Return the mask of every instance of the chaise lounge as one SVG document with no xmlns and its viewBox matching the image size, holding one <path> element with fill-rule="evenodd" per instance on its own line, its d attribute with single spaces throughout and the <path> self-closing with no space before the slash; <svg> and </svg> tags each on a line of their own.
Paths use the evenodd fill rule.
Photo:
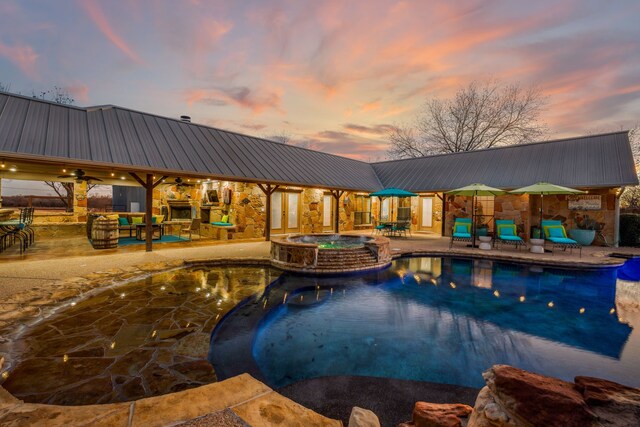
<svg viewBox="0 0 640 427">
<path fill-rule="evenodd" d="M 455 218 L 449 248 L 450 250 L 455 240 L 456 241 L 468 242 L 471 243 L 472 241 L 472 231 L 471 233 L 472 219 L 470 218 Z"/>
<path fill-rule="evenodd" d="M 545 240 L 545 246 L 547 241 L 551 242 L 552 246 L 552 249 L 558 247 L 566 251 L 567 248 L 571 249 L 579 249 L 579 255 L 581 258 L 581 252 L 582 246 L 576 241 L 567 237 L 566 231 L 560 220 L 543 220 L 542 223 L 543 232 Z"/>
<path fill-rule="evenodd" d="M 526 243 L 517 233 L 517 227 L 513 220 L 495 220 L 496 236 L 494 240 L 494 246 L 499 249 L 499 245 L 502 244 L 512 245 L 515 246 L 516 251 L 522 246 L 526 247 Z"/>
</svg>

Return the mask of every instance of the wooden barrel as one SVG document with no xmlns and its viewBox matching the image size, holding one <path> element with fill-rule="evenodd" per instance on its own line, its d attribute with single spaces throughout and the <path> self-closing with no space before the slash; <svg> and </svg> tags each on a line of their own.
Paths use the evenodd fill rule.
<svg viewBox="0 0 640 427">
<path fill-rule="evenodd" d="M 119 231 L 118 228 L 118 220 L 102 218 L 98 218 L 94 220 L 91 228 L 92 244 L 95 249 L 102 249 L 117 248 L 118 244 Z"/>
</svg>

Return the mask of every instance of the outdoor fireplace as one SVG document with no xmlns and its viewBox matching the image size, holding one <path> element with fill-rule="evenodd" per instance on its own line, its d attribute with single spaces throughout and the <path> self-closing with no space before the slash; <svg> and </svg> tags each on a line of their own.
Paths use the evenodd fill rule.
<svg viewBox="0 0 640 427">
<path fill-rule="evenodd" d="M 168 200 L 169 210 L 169 216 L 168 220 L 175 221 L 181 221 L 179 220 L 187 221 L 191 220 L 192 216 L 192 212 L 191 205 L 190 201 L 186 200 Z"/>
</svg>

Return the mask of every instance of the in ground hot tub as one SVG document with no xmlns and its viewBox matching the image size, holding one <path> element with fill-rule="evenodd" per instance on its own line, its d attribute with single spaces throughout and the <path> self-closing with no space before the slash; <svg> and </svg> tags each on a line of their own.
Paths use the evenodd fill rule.
<svg viewBox="0 0 640 427">
<path fill-rule="evenodd" d="M 391 262 L 391 257 L 388 238 L 380 236 L 373 237 L 357 235 L 337 234 L 305 234 L 285 237 L 274 237 L 271 241 L 271 259 L 273 265 L 287 271 L 318 274 L 325 274 L 374 270 L 388 266 Z"/>
</svg>

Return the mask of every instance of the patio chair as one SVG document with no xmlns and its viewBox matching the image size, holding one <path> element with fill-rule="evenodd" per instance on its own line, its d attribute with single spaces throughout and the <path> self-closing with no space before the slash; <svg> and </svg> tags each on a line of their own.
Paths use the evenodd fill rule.
<svg viewBox="0 0 640 427">
<path fill-rule="evenodd" d="M 495 225 L 496 235 L 494 241 L 494 246 L 499 249 L 499 245 L 502 244 L 512 245 L 515 246 L 516 251 L 522 246 L 526 247 L 526 243 L 522 238 L 518 236 L 517 232 L 517 228 L 513 220 L 495 220 Z"/>
<path fill-rule="evenodd" d="M 552 248 L 562 248 L 564 252 L 568 247 L 571 251 L 574 249 L 579 249 L 579 255 L 581 258 L 581 252 L 582 246 L 576 241 L 567 237 L 566 231 L 560 220 L 542 220 L 542 226 L 546 246 L 547 241 L 551 242 Z"/>
<path fill-rule="evenodd" d="M 449 249 L 451 249 L 454 241 L 461 241 L 465 242 L 472 243 L 472 233 L 471 229 L 472 223 L 472 218 L 455 218 L 450 242 Z"/>
<path fill-rule="evenodd" d="M 400 222 L 392 226 L 391 230 L 391 234 L 393 235 L 397 235 L 398 236 L 402 234 L 406 239 L 407 235 L 407 231 L 409 231 L 409 235 L 411 236 L 410 223 L 410 221 L 403 221 L 405 222 Z"/>
<path fill-rule="evenodd" d="M 197 218 L 193 218 L 190 223 L 188 227 L 184 228 L 181 228 L 179 235 L 180 238 L 183 232 L 184 233 L 189 235 L 189 240 L 192 240 L 192 233 L 196 232 L 200 237 L 200 231 L 201 219 Z"/>
<path fill-rule="evenodd" d="M 386 228 L 385 225 L 381 224 L 377 219 L 373 218 L 372 217 L 373 226 L 371 235 L 372 234 L 382 234 Z"/>
</svg>

